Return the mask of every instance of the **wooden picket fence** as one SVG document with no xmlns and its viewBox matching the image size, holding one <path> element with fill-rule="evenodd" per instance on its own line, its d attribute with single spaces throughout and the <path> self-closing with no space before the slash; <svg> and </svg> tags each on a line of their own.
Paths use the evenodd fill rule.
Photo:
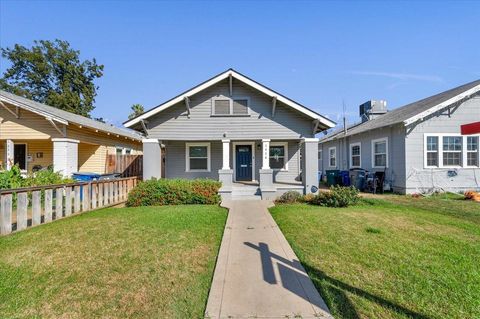
<svg viewBox="0 0 480 319">
<path fill-rule="evenodd" d="M 14 231 L 20 231 L 30 227 L 46 223 L 76 214 L 93 210 L 100 208 L 118 205 L 125 202 L 128 194 L 136 185 L 138 181 L 138 177 L 130 177 L 118 179 L 88 182 L 21 188 L 4 190 L 0 191 L 0 235 L 10 234 Z"/>
<path fill-rule="evenodd" d="M 143 172 L 143 155 L 124 155 L 108 154 L 106 160 L 106 173 L 117 173 L 121 175 L 121 177 L 141 176 Z"/>
</svg>

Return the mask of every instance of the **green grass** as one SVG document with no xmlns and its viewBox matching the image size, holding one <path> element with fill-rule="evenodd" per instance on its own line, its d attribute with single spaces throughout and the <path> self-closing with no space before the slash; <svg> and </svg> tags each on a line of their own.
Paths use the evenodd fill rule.
<svg viewBox="0 0 480 319">
<path fill-rule="evenodd" d="M 271 212 L 332 312 L 335 318 L 480 318 L 480 204 L 459 199 L 455 197 L 434 197 L 417 199 L 403 196 L 390 196 L 383 200 L 367 199 L 357 206 L 346 208 L 327 208 L 300 204 L 271 207 Z"/>
<path fill-rule="evenodd" d="M 215 206 L 192 206 L 179 206 L 126 208 L 112 208 L 95 211 L 37 227 L 5 237 L 0 238 L 0 318 L 202 318 L 207 298 L 217 254 L 226 218 L 226 210 Z"/>
</svg>

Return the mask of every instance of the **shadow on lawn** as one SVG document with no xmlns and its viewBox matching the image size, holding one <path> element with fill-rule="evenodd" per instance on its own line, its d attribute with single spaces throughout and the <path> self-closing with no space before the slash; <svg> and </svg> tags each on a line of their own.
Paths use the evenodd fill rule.
<svg viewBox="0 0 480 319">
<path fill-rule="evenodd" d="M 333 308 L 344 318 L 361 318 L 346 293 L 348 292 L 373 302 L 387 309 L 389 309 L 397 313 L 413 318 L 426 319 L 430 319 L 430 317 L 406 308 L 393 302 L 378 296 L 372 294 L 359 288 L 350 285 L 327 275 L 323 272 L 307 264 L 302 264 L 309 275 L 320 294 L 324 297 L 328 307 L 332 310 Z M 335 306 L 332 301 L 332 300 L 335 300 Z"/>
</svg>

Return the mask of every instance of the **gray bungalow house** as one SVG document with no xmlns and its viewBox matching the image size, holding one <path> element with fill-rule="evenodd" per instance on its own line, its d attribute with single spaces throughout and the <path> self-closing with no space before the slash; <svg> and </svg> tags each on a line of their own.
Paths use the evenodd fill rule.
<svg viewBox="0 0 480 319">
<path fill-rule="evenodd" d="M 144 179 L 154 178 L 208 178 L 221 180 L 223 186 L 220 191 L 223 198 L 259 195 L 263 198 L 273 198 L 288 190 L 296 190 L 302 193 L 316 192 L 318 184 L 318 139 L 314 136 L 320 132 L 333 127 L 335 123 L 323 116 L 232 69 L 229 69 L 137 117 L 125 122 L 125 126 L 144 133 L 147 137 L 143 140 L 144 168 Z"/>
<path fill-rule="evenodd" d="M 460 127 L 480 121 L 480 79 L 461 86 L 387 112 L 385 101 L 370 101 L 360 106 L 360 114 L 362 122 L 329 134 L 320 140 L 319 149 L 319 168 L 323 173 L 333 169 L 346 170 L 362 168 L 372 172 L 384 171 L 386 176 L 386 184 L 390 185 L 395 192 L 406 193 L 441 191 L 462 191 L 470 189 L 480 190 L 479 143 L 480 134 L 475 133 L 462 135 Z"/>
</svg>

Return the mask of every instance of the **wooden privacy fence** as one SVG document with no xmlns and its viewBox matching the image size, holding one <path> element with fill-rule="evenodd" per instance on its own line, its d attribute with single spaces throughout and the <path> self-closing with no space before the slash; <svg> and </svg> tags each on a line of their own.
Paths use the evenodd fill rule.
<svg viewBox="0 0 480 319">
<path fill-rule="evenodd" d="M 120 179 L 44 186 L 13 189 L 4 190 L 0 191 L 0 234 L 3 235 L 9 234 L 14 231 L 20 231 L 32 226 L 43 224 L 79 213 L 93 210 L 104 207 L 120 204 L 126 201 L 128 193 L 137 185 L 138 177 L 120 178 Z"/>
<path fill-rule="evenodd" d="M 122 177 L 141 176 L 143 172 L 143 155 L 124 155 L 108 154 L 106 161 L 106 173 L 119 173 Z"/>
</svg>

